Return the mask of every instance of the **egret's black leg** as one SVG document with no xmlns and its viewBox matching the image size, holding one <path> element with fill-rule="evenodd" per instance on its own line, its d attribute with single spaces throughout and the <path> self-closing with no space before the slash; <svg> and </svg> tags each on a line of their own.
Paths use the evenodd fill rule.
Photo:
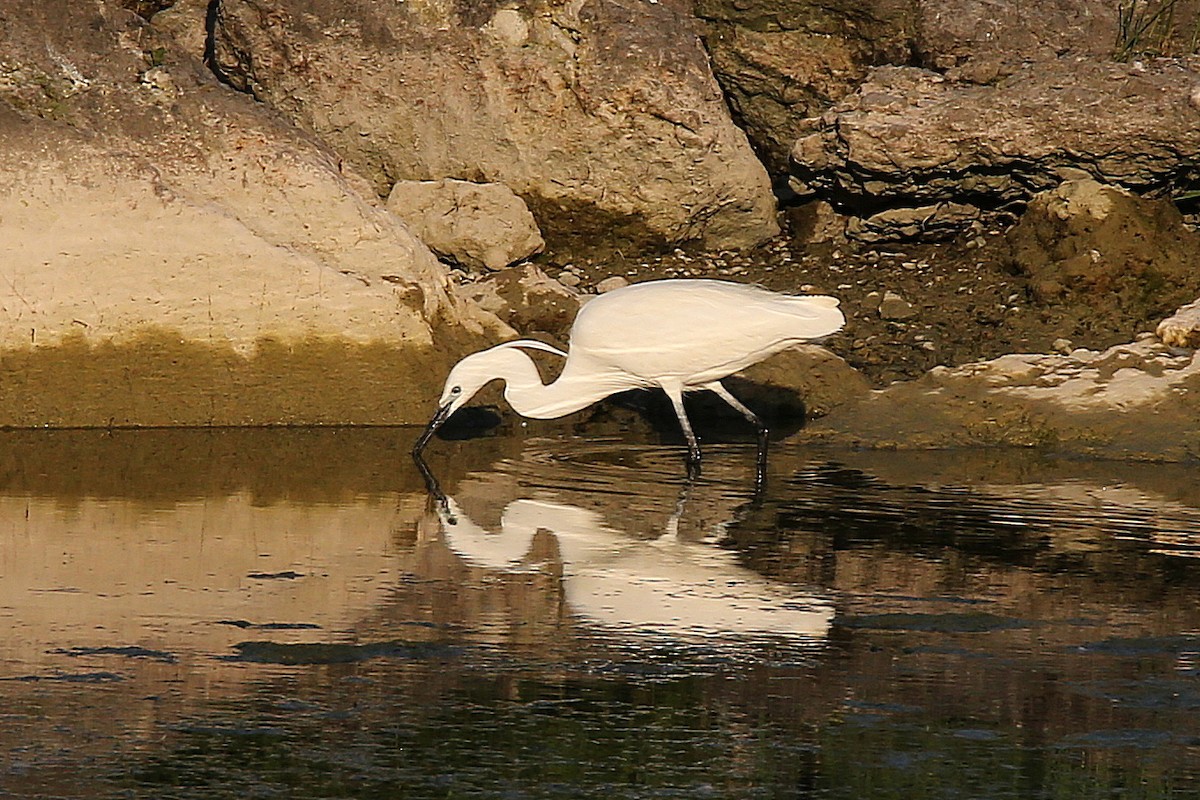
<svg viewBox="0 0 1200 800">
<path fill-rule="evenodd" d="M 768 429 L 759 417 L 728 391 L 718 380 L 704 387 L 714 392 L 729 405 L 743 415 L 756 428 L 758 440 L 756 460 L 756 482 L 761 486 L 765 481 L 767 465 Z"/>
<path fill-rule="evenodd" d="M 687 442 L 688 451 L 687 464 L 689 478 L 695 478 L 700 472 L 701 454 L 698 441 L 694 433 L 683 405 L 682 392 L 679 388 L 669 388 L 663 387 L 673 406 L 678 418 L 683 433 Z"/>
</svg>

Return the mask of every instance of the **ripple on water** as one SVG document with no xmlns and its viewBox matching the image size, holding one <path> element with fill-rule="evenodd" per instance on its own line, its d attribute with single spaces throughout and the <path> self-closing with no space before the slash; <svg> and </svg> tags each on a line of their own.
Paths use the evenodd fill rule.
<svg viewBox="0 0 1200 800">
<path fill-rule="evenodd" d="M 830 454 L 776 445 L 766 490 L 755 492 L 753 446 L 708 444 L 701 479 L 685 481 L 681 449 L 608 440 L 530 439 L 518 456 L 466 465 L 481 442 L 444 443 L 455 459 L 443 477 L 453 520 L 396 473 L 404 435 L 345 432 L 285 460 L 258 455 L 253 481 L 238 473 L 231 453 L 269 449 L 271 437 L 226 450 L 218 469 L 205 459 L 206 438 L 182 461 L 162 442 L 114 461 L 102 437 L 58 466 L 0 449 L 1 476 L 25 476 L 0 502 L 0 559 L 6 639 L 0 739 L 11 758 L 0 772 L 0 793 L 16 796 L 278 796 L 763 797 L 903 798 L 1185 797 L 1198 795 L 1200 575 L 1194 557 L 1200 514 L 1179 473 L 1143 466 L 1133 475 L 1091 465 L 995 464 L 958 454 Z M 77 464 L 132 464 L 128 486 L 112 473 L 47 485 Z"/>
</svg>

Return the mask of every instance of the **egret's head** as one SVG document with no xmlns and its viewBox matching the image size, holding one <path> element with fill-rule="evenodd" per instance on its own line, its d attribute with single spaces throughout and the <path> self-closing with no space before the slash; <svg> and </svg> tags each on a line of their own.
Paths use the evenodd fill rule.
<svg viewBox="0 0 1200 800">
<path fill-rule="evenodd" d="M 495 350 L 485 350 L 466 357 L 453 367 L 447 378 L 438 403 L 439 409 L 448 408 L 446 419 L 464 405 L 485 385 L 498 377 Z"/>
<path fill-rule="evenodd" d="M 428 442 L 445 421 L 464 405 L 486 384 L 498 376 L 490 365 L 489 350 L 468 356 L 455 365 L 447 378 L 438 403 L 438 408 L 425 430 L 414 445 L 413 454 L 418 456 Z"/>
<path fill-rule="evenodd" d="M 566 356 L 561 350 L 540 342 L 524 340 L 505 343 L 465 357 L 453 367 L 446 381 L 438 403 L 438 410 L 414 447 L 414 453 L 419 454 L 438 428 L 477 393 L 481 388 L 491 381 L 509 374 L 515 363 L 528 362 L 528 357 L 520 353 L 520 349 L 535 349 L 549 351 L 561 356 Z"/>
</svg>

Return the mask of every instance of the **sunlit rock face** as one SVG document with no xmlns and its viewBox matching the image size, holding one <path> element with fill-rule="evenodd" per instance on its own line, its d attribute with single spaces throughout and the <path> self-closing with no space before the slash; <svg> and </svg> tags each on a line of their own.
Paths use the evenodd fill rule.
<svg viewBox="0 0 1200 800">
<path fill-rule="evenodd" d="M 1200 442 L 1194 424 L 1200 380 L 1200 358 L 1196 351 L 1169 346 L 1149 332 L 1130 343 L 1096 351 L 1080 348 L 1066 354 L 1012 354 L 956 367 L 937 367 L 921 378 L 871 393 L 862 403 L 845 406 L 818 423 L 806 434 L 816 439 L 848 441 L 875 446 L 908 448 L 992 445 L 1034 446 L 1077 454 L 1120 456 L 1172 461 L 1194 459 L 1200 452 Z"/>
<path fill-rule="evenodd" d="M 530 1 L 509 4 L 314 2 L 259 3 L 254 0 L 224 0 L 216 5 L 214 38 L 216 65 L 225 79 L 317 133 L 386 194 L 396 180 L 457 179 L 503 183 L 527 201 L 550 244 L 649 246 L 692 241 L 713 247 L 734 248 L 757 244 L 778 231 L 769 180 L 742 132 L 732 122 L 687 4 L 673 0 L 656 3 Z"/>
<path fill-rule="evenodd" d="M 1160 323 L 1156 329 L 1156 335 L 1167 345 L 1184 348 L 1200 348 L 1200 300 L 1181 307 L 1172 315 Z"/>
<path fill-rule="evenodd" d="M 938 71 L 910 66 L 880 66 L 851 94 L 805 122 L 790 153 L 791 187 L 802 196 L 838 197 L 865 220 L 850 232 L 864 239 L 949 238 L 978 219 L 1006 222 L 1035 194 L 1070 178 L 1088 177 L 1143 193 L 1167 194 L 1189 174 L 1188 154 L 1198 141 L 1193 109 L 1188 100 L 1198 76 L 1187 64 L 1165 60 L 1150 66 L 1073 56 L 1042 60 L 989 85 L 953 79 Z M 914 228 L 912 212 L 924 209 L 920 216 L 931 223 Z"/>
<path fill-rule="evenodd" d="M 187 46 L 116 5 L 87 9 L 71 3 L 20 3 L 1 28 L 7 78 L 0 86 L 0 235 L 5 245 L 5 279 L 0 285 L 1 425 L 137 425 L 419 421 L 436 379 L 458 351 L 508 332 L 506 326 L 447 293 L 444 272 L 430 251 L 379 205 L 366 182 L 343 168 L 334 154 L 302 132 L 217 83 Z"/>
</svg>

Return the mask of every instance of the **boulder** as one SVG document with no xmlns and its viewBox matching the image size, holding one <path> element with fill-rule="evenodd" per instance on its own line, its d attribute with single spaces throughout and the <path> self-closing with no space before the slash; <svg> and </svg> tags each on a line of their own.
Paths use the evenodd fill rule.
<svg viewBox="0 0 1200 800">
<path fill-rule="evenodd" d="M 929 69 L 951 80 L 979 84 L 994 83 L 1035 62 L 1051 61 L 1065 54 L 1108 60 L 1112 56 L 1119 26 L 1117 4 L 1103 0 L 1039 0 L 1034 9 L 1020 3 L 997 3 L 987 0 L 696 0 L 695 5 L 717 76 L 739 121 L 774 176 L 786 176 L 790 150 L 796 139 L 810 130 L 809 118 L 817 117 L 857 89 L 875 66 L 916 66 Z M 1159 55 L 1191 53 L 1183 30 L 1169 37 L 1142 36 L 1141 48 Z"/>
<path fill-rule="evenodd" d="M 1063 179 L 1089 177 L 1145 194 L 1172 191 L 1191 182 L 1191 153 L 1200 148 L 1199 112 L 1189 101 L 1200 74 L 1182 60 L 1128 64 L 1064 57 L 1023 67 L 995 85 L 977 85 L 951 81 L 936 72 L 910 67 L 880 67 L 854 93 L 821 115 L 810 118 L 792 150 L 791 188 L 800 195 L 838 198 L 844 206 L 871 212 L 873 221 L 887 223 L 877 212 L 926 208 L 946 203 L 1011 213 L 1038 192 L 1056 187 Z M 924 230 L 912 230 L 912 215 L 900 213 L 892 225 L 873 225 L 874 239 L 924 237 Z M 933 238 L 943 238 L 971 222 L 973 215 L 954 209 L 961 224 L 933 228 Z"/>
<path fill-rule="evenodd" d="M 1168 201 L 1141 198 L 1124 189 L 1085 179 L 1069 181 L 1035 196 L 1017 224 L 1006 234 L 1014 269 L 1028 277 L 1033 295 L 1039 302 L 1081 305 L 1091 310 L 1113 311 L 1138 320 L 1157 319 L 1200 294 L 1200 276 L 1195 267 L 1196 252 L 1200 252 L 1200 235 L 1187 228 L 1179 211 Z"/>
<path fill-rule="evenodd" d="M 807 417 L 821 417 L 830 413 L 836 408 L 861 399 L 869 393 L 869 381 L 839 356 L 822 346 L 809 344 L 782 352 L 739 373 L 740 377 L 757 385 L 792 392 L 802 400 Z M 750 405 L 757 407 L 753 390 L 738 395 Z"/>
<path fill-rule="evenodd" d="M 837 244 L 846 241 L 847 218 L 837 213 L 831 204 L 823 200 L 814 200 L 788 209 L 787 213 L 792 240 L 801 245 L 818 244 Z"/>
<path fill-rule="evenodd" d="M 318 134 L 386 195 L 395 181 L 455 179 L 503 183 L 527 201 L 552 245 L 645 247 L 689 241 L 720 248 L 750 247 L 778 232 L 770 181 L 742 132 L 732 122 L 685 0 L 629 3 L 612 0 L 519 0 L 498 9 L 496 3 L 366 3 L 361 0 L 220 0 L 214 5 L 213 55 L 222 78 Z"/>
<path fill-rule="evenodd" d="M 403 423 L 423 422 L 445 371 L 461 351 L 512 333 L 502 322 L 449 294 L 446 275 L 430 251 L 374 202 L 370 187 L 309 136 L 220 84 L 169 35 L 115 4 L 19 1 L 6 7 L 0 33 L 8 79 L 0 85 L 0 238 L 5 244 L 5 279 L 0 289 L 0 426 L 66 426 Z"/>
<path fill-rule="evenodd" d="M 551 278 L 533 264 L 528 264 L 492 273 L 481 280 L 459 286 L 456 291 L 463 297 L 501 319 L 526 338 L 550 338 L 562 347 L 566 347 L 574 320 L 588 296 Z"/>
<path fill-rule="evenodd" d="M 520 198 L 502 184 L 483 184 L 452 180 L 434 181 L 402 181 L 394 184 L 387 201 L 387 208 L 403 221 L 416 236 L 441 257 L 451 259 L 463 267 L 496 271 L 532 256 L 543 249 L 544 242 L 533 216 Z"/>
<path fill-rule="evenodd" d="M 815 116 L 854 90 L 876 63 L 907 63 L 917 29 L 913 4 L 896 0 L 825 0 L 695 0 L 695 13 L 702 19 L 705 42 L 712 57 L 715 72 L 738 119 L 773 175 L 786 175 L 789 153 L 807 118 Z"/>
<path fill-rule="evenodd" d="M 919 66 L 936 70 L 951 80 L 981 84 L 993 84 L 1034 63 L 1050 62 L 1065 54 L 1106 61 L 1112 57 L 1118 29 L 1118 4 L 1102 0 L 1038 0 L 1033 4 L 992 2 L 988 0 L 917 0 L 918 30 L 914 47 Z"/>
</svg>

